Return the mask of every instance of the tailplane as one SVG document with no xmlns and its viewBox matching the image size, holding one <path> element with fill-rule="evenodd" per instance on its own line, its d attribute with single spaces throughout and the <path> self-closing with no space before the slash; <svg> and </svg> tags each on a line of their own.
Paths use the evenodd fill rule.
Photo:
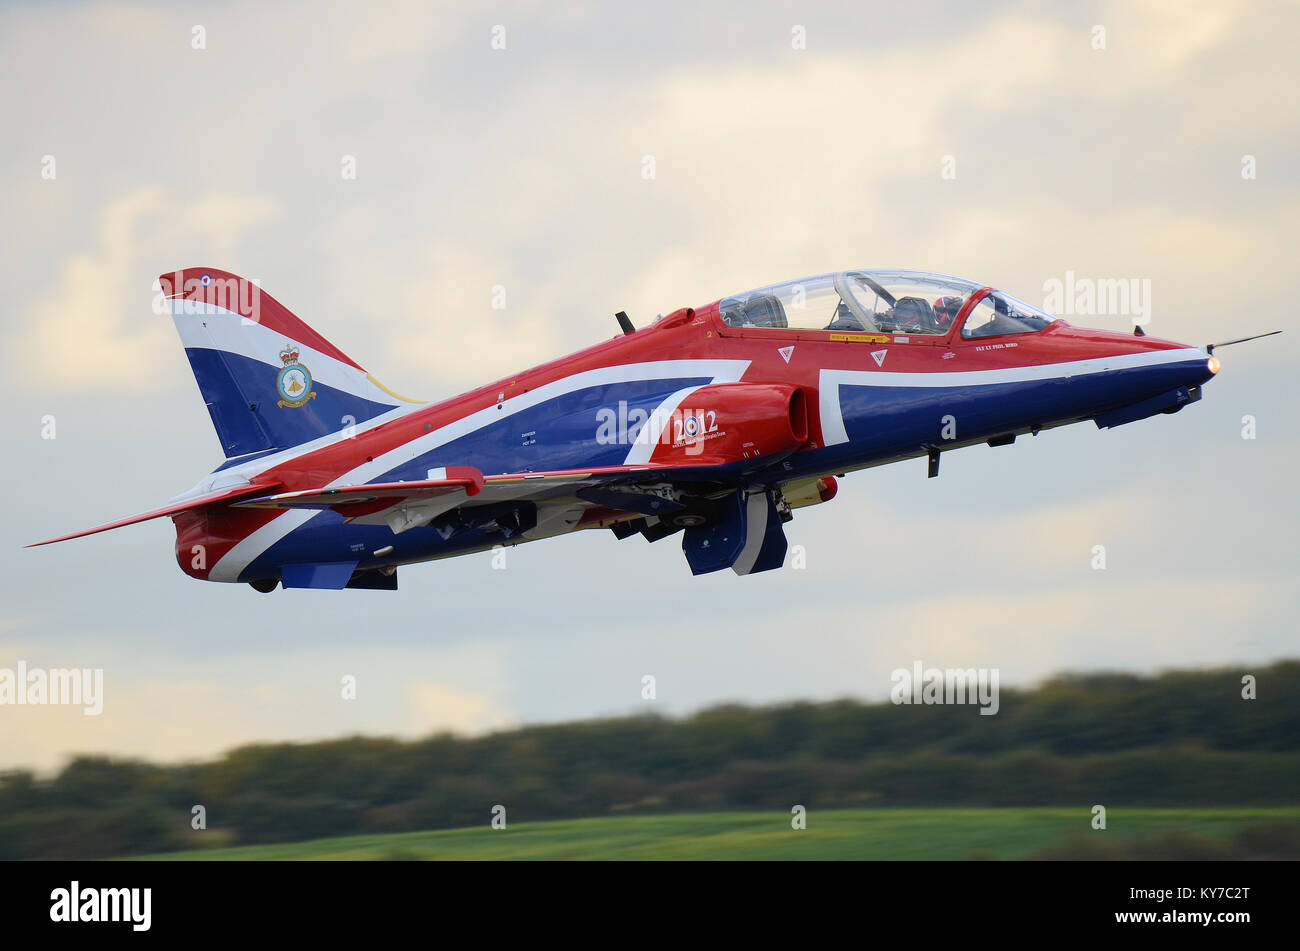
<svg viewBox="0 0 1300 951">
<path fill-rule="evenodd" d="M 226 457 L 292 447 L 371 419 L 412 401 L 391 393 L 354 361 L 250 281 L 214 268 L 189 268 L 160 276 L 160 284 Z"/>
</svg>

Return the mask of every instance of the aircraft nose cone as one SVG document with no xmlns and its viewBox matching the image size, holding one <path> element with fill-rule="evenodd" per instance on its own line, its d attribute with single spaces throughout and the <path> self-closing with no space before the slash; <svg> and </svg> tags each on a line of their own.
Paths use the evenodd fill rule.
<svg viewBox="0 0 1300 951">
<path fill-rule="evenodd" d="M 1180 372 L 1179 384 L 1194 393 L 1215 377 L 1220 369 L 1220 362 L 1203 348 L 1188 345 L 1185 351 L 1187 355 L 1186 361 L 1176 364 Z"/>
<path fill-rule="evenodd" d="M 1142 342 L 1133 341 L 1133 353 L 1150 355 L 1152 369 L 1168 369 L 1159 375 L 1166 379 L 1172 377 L 1176 386 L 1197 387 L 1213 378 L 1220 368 L 1220 363 L 1206 348 L 1169 340 L 1158 340 L 1148 337 L 1137 338 Z"/>
<path fill-rule="evenodd" d="M 1189 362 L 1187 386 L 1200 386 L 1212 379 L 1219 371 L 1221 366 L 1220 361 L 1201 348 L 1188 348 L 1196 350 Z"/>
</svg>

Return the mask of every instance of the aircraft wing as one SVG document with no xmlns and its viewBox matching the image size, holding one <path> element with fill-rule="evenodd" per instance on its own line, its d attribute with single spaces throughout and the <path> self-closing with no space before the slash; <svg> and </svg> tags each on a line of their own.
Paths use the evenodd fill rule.
<svg viewBox="0 0 1300 951">
<path fill-rule="evenodd" d="M 672 487 L 682 482 L 705 486 L 722 483 L 715 466 L 646 464 L 484 475 L 475 467 L 459 466 L 430 471 L 428 480 L 326 487 L 286 492 L 236 502 L 235 508 L 332 509 L 351 523 L 388 525 L 396 534 L 426 524 L 453 510 L 513 502 L 534 502 L 545 515 L 557 515 L 562 510 L 570 525 L 589 509 L 601 508 L 634 515 L 657 516 L 686 508 Z"/>
<path fill-rule="evenodd" d="M 562 533 L 576 528 L 606 526 L 620 539 L 639 533 L 652 542 L 683 531 L 683 551 L 694 574 L 730 567 L 740 575 L 763 571 L 782 565 L 787 549 L 782 523 L 789 518 L 790 501 L 770 489 L 747 486 L 736 460 L 703 460 L 686 462 L 656 463 L 484 475 L 476 468 L 463 466 L 432 470 L 426 480 L 326 487 L 286 492 L 233 503 L 240 508 L 331 509 L 353 523 L 388 527 L 395 534 L 428 525 L 448 539 L 463 532 L 500 540 L 505 544 Z M 834 485 L 818 483 L 812 498 L 794 504 L 823 501 L 834 494 Z"/>
<path fill-rule="evenodd" d="M 93 528 L 30 544 L 24 547 L 36 547 L 97 533 L 152 519 L 178 514 L 182 512 L 253 495 L 258 495 L 282 486 L 279 482 L 246 485 L 214 491 L 98 526 Z"/>
<path fill-rule="evenodd" d="M 477 468 L 465 466 L 431 470 L 426 480 L 312 488 L 268 495 L 236 503 L 236 507 L 271 509 L 330 509 L 344 516 L 347 521 L 363 524 L 387 524 L 396 533 L 427 523 L 438 516 L 459 506 L 481 491 L 484 481 L 482 473 Z"/>
</svg>

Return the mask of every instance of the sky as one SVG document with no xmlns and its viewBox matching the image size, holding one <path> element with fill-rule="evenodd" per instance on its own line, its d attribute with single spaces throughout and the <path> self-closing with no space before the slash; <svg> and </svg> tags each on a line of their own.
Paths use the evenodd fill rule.
<svg viewBox="0 0 1300 951">
<path fill-rule="evenodd" d="M 896 667 L 997 667 L 1004 684 L 1033 684 L 1061 670 L 1257 667 L 1297 651 L 1297 323 L 1292 281 L 1300 213 L 1300 4 L 1176 1 L 1127 3 L 692 4 L 19 3 L 0 6 L 0 267 L 6 299 L 0 315 L 0 447 L 7 504 L 0 516 L 0 666 L 102 668 L 104 710 L 0 705 L 0 768 L 55 769 L 74 753 L 189 761 L 257 740 L 487 731 L 513 725 L 642 712 L 678 715 L 718 703 L 887 697 Z M 848 475 L 832 503 L 799 510 L 786 535 L 806 552 L 806 569 L 692 578 L 675 538 L 652 544 L 591 531 L 511 550 L 501 571 L 488 553 L 401 569 L 399 592 L 275 591 L 194 581 L 177 569 L 168 519 L 35 550 L 21 545 L 161 505 L 221 462 L 220 450 L 171 323 L 151 308 L 157 274 L 202 264 L 248 276 L 400 394 L 437 400 L 611 337 L 618 309 L 637 322 L 770 283 L 851 267 L 908 267 L 962 275 L 1042 306 L 1054 281 L 1131 279 L 1150 289 L 1149 333 L 1198 345 L 1280 328 L 1283 335 L 1218 351 L 1224 369 L 1187 410 L 1104 432 L 1086 424 L 945 455 L 940 479 L 926 480 L 924 459 Z M 1070 322 L 1123 331 L 1132 316 L 1096 313 Z"/>
</svg>

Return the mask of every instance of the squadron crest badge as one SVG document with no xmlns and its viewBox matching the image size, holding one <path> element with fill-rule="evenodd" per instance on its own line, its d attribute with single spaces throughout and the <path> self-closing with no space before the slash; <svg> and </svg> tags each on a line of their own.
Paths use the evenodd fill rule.
<svg viewBox="0 0 1300 951">
<path fill-rule="evenodd" d="M 303 406 L 311 399 L 316 397 L 310 372 L 307 367 L 298 362 L 299 352 L 293 344 L 288 344 L 279 354 L 284 365 L 277 378 L 277 389 L 281 397 L 276 406 L 284 408 L 297 408 Z"/>
</svg>

